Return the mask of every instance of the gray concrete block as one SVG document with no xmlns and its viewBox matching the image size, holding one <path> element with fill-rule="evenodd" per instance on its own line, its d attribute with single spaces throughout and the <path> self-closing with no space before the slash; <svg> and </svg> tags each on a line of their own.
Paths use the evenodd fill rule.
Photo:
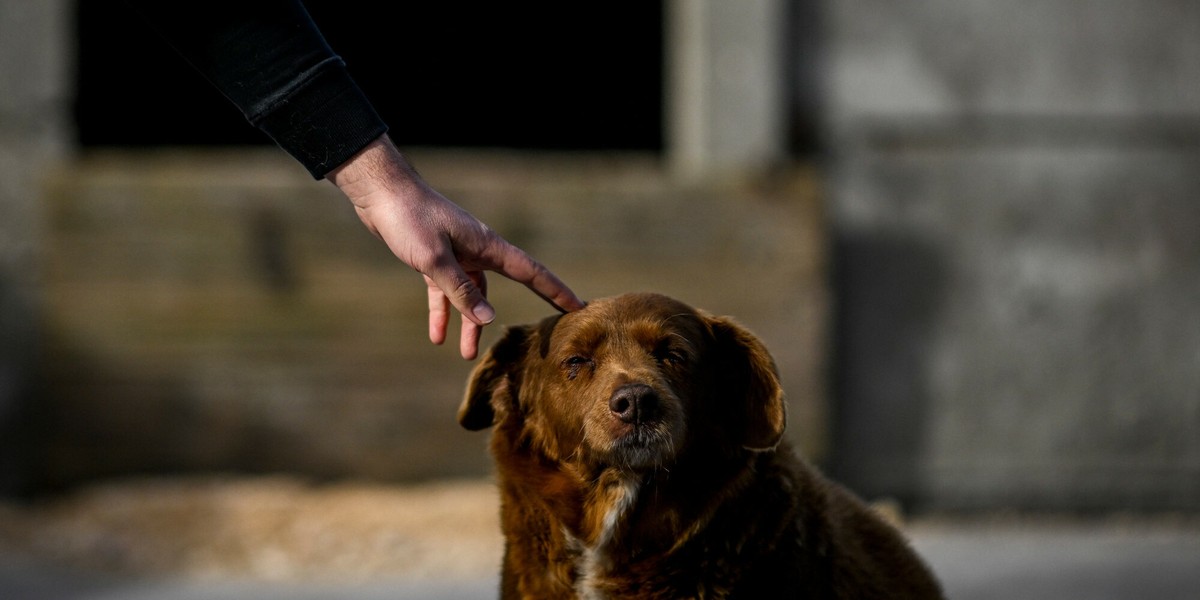
<svg viewBox="0 0 1200 600">
<path fill-rule="evenodd" d="M 995 148 L 991 149 L 862 153 L 844 163 L 835 202 L 841 322 L 835 452 L 839 471 L 868 494 L 895 494 L 931 507 L 979 509 L 1006 505 L 1057 509 L 1184 509 L 1200 503 L 1200 303 L 1200 203 L 1200 149 L 1189 153 L 1112 148 L 1072 151 Z"/>
<path fill-rule="evenodd" d="M 935 0 L 899 3 L 882 0 L 825 2 L 828 25 L 828 105 L 831 120 L 841 126 L 854 126 L 857 119 L 868 117 L 944 117 L 982 115 L 1125 116 L 1195 116 L 1200 113 L 1200 5 L 1186 0 L 1155 0 L 1133 3 L 1116 0 L 1019 0 L 1007 2 Z"/>
<path fill-rule="evenodd" d="M 831 206 L 838 293 L 834 470 L 869 495 L 893 495 L 930 508 L 1174 509 L 1200 506 L 1200 311 L 1200 240 L 1200 5 L 1182 0 L 1070 0 L 1001 2 L 928 0 L 906 3 L 858 0 L 826 3 L 826 130 L 833 157 Z"/>
<path fill-rule="evenodd" d="M 668 159 L 677 175 L 691 178 L 758 170 L 784 160 L 787 140 L 785 128 L 783 68 L 785 3 L 779 0 L 745 0 L 735 3 L 712 0 L 678 0 L 667 3 L 669 21 L 667 29 L 668 70 L 667 85 L 667 119 Z"/>
</svg>

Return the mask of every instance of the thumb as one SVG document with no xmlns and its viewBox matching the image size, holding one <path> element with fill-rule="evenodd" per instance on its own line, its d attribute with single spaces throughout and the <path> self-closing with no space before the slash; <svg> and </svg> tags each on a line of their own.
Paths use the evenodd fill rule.
<svg viewBox="0 0 1200 600">
<path fill-rule="evenodd" d="M 484 293 L 479 284 L 464 271 L 457 261 L 450 261 L 436 266 L 425 274 L 444 294 L 450 302 L 464 317 L 480 326 L 490 324 L 495 318 L 495 311 L 486 298 Z"/>
</svg>

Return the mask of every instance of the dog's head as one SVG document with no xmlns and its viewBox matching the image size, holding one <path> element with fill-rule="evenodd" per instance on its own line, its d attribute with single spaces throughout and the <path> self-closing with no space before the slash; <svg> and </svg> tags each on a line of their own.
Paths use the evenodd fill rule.
<svg viewBox="0 0 1200 600">
<path fill-rule="evenodd" d="M 630 294 L 592 302 L 583 310 L 549 318 L 536 325 L 512 328 L 490 349 L 472 373 L 458 417 L 463 427 L 475 431 L 495 425 L 509 444 L 529 445 L 551 460 L 639 471 L 670 465 L 691 448 L 704 447 L 712 451 L 773 448 L 781 439 L 785 424 L 785 407 L 776 369 L 766 349 L 753 335 L 729 319 L 711 316 L 663 295 Z"/>
</svg>

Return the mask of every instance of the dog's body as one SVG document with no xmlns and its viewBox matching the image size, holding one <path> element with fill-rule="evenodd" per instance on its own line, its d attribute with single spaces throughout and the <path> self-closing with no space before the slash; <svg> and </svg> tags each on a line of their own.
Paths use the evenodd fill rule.
<svg viewBox="0 0 1200 600">
<path fill-rule="evenodd" d="M 636 294 L 593 302 L 584 310 L 547 319 L 538 325 L 510 329 L 474 370 L 458 419 L 472 431 L 494 425 L 491 449 L 497 465 L 506 547 L 502 572 L 502 598 L 811 598 L 878 599 L 941 598 L 938 583 L 900 535 L 842 488 L 826 480 L 794 454 L 783 439 L 785 408 L 776 370 L 768 352 L 750 333 L 728 319 L 713 317 L 660 295 Z"/>
</svg>

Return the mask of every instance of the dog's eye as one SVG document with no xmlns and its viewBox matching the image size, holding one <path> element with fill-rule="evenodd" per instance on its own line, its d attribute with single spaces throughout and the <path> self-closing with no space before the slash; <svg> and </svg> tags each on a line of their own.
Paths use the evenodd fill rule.
<svg viewBox="0 0 1200 600">
<path fill-rule="evenodd" d="M 687 363 L 688 359 L 688 355 L 682 350 L 668 348 L 658 351 L 656 358 L 663 364 L 671 366 L 681 366 Z"/>
<path fill-rule="evenodd" d="M 593 360 L 585 356 L 577 355 L 572 355 L 565 359 L 561 364 L 567 373 L 568 379 L 572 380 L 576 378 L 581 371 L 594 365 Z"/>
</svg>

